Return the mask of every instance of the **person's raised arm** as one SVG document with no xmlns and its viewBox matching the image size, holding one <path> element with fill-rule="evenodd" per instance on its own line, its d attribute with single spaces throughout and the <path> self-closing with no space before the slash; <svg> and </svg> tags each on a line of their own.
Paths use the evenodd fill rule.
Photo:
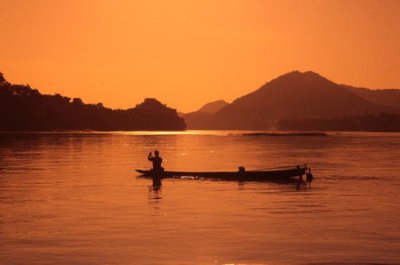
<svg viewBox="0 0 400 265">
<path fill-rule="evenodd" d="M 150 152 L 149 151 L 148 160 L 152 161 L 152 153 Z"/>
</svg>

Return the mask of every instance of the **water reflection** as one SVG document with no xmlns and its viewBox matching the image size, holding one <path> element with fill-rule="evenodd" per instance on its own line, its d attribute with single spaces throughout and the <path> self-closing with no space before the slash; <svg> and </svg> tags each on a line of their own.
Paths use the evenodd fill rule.
<svg viewBox="0 0 400 265">
<path fill-rule="evenodd" d="M 133 259 L 137 264 L 210 264 L 217 259 L 221 263 L 273 264 L 316 263 L 338 260 L 350 263 L 355 262 L 398 263 L 399 235 L 399 177 L 400 137 L 362 137 L 286 138 L 204 135 L 134 135 L 117 133 L 91 134 L 40 134 L 0 135 L 0 264 L 25 264 L 27 259 L 32 263 L 65 264 L 131 264 Z M 175 181 L 137 178 L 133 170 L 141 166 L 148 167 L 147 152 L 156 148 L 162 150 L 168 170 L 203 171 L 233 171 L 242 164 L 251 169 L 280 165 L 310 163 L 316 174 L 314 184 L 294 181 L 287 182 L 243 182 L 184 179 Z M 163 246 L 160 250 L 154 251 L 154 246 Z"/>
<path fill-rule="evenodd" d="M 160 200 L 162 199 L 161 194 L 162 182 L 160 177 L 153 177 L 152 180 L 152 184 L 149 188 L 149 200 L 154 201 Z"/>
<path fill-rule="evenodd" d="M 161 177 L 152 177 L 152 186 L 154 191 L 157 191 L 161 189 L 162 184 Z"/>
<path fill-rule="evenodd" d="M 250 181 L 240 180 L 226 180 L 214 178 L 209 179 L 205 178 L 191 177 L 176 177 L 172 178 L 184 181 L 190 180 L 194 182 L 214 182 L 225 183 L 223 182 L 232 183 L 237 183 L 237 190 L 246 190 L 248 186 L 259 185 L 259 187 L 263 187 L 266 189 L 273 187 L 278 190 L 287 191 L 285 190 L 291 189 L 300 191 L 301 190 L 307 190 L 311 189 L 311 184 L 313 181 L 313 179 L 304 178 L 302 177 L 298 178 L 284 179 L 276 179 L 255 181 L 255 180 Z M 162 185 L 162 177 L 155 177 L 140 175 L 136 178 L 146 179 L 149 181 L 151 180 L 152 185 L 149 188 L 149 193 L 152 195 L 148 197 L 151 200 L 158 200 L 163 198 L 160 196 Z"/>
</svg>

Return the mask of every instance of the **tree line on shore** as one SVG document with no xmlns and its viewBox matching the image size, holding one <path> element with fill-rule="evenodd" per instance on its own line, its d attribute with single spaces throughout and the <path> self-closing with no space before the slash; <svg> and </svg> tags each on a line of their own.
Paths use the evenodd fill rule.
<svg viewBox="0 0 400 265">
<path fill-rule="evenodd" d="M 116 109 L 112 109 L 105 107 L 100 103 L 96 104 L 86 104 L 79 98 L 70 98 L 58 94 L 52 95 L 45 95 L 27 85 L 22 85 L 12 84 L 6 81 L 2 73 L 0 73 L 0 131 L 43 131 L 66 130 L 96 130 L 103 131 L 126 130 L 185 130 L 186 126 L 184 119 L 179 117 L 176 110 L 168 107 L 155 99 L 147 98 L 144 102 L 126 110 Z"/>
<path fill-rule="evenodd" d="M 354 116 L 344 117 L 320 118 L 287 119 L 283 119 L 279 121 L 277 126 L 279 130 L 313 131 L 363 131 L 400 132 L 400 114 L 394 113 L 385 113 L 384 112 L 374 115 L 370 114 Z"/>
</svg>

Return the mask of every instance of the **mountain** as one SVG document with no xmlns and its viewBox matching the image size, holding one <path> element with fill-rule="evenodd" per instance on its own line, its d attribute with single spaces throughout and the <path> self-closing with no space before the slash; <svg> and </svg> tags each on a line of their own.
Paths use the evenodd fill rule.
<svg viewBox="0 0 400 265">
<path fill-rule="evenodd" d="M 373 90 L 365 88 L 360 88 L 348 86 L 344 86 L 348 89 L 354 93 L 367 100 L 375 104 L 379 105 L 383 105 L 390 106 L 396 108 L 400 108 L 400 89 L 385 89 Z"/>
<path fill-rule="evenodd" d="M 218 100 L 206 104 L 197 111 L 197 112 L 201 112 L 210 113 L 212 114 L 217 112 L 227 105 L 230 104 L 223 100 Z"/>
<path fill-rule="evenodd" d="M 38 90 L 30 88 L 28 85 L 19 85 L 11 84 L 5 80 L 2 73 L 0 73 L 0 131 L 41 131 L 64 130 L 97 130 L 101 131 L 122 130 L 184 130 L 186 126 L 183 118 L 178 116 L 176 110 L 168 107 L 155 99 L 148 98 L 142 103 L 130 109 L 124 110 L 114 110 L 104 107 L 101 103 L 95 104 L 84 104 L 81 99 L 77 98 L 72 99 L 58 94 L 54 95 L 43 95 Z"/>
<path fill-rule="evenodd" d="M 322 118 L 350 116 L 364 114 L 376 114 L 385 111 L 395 111 L 395 108 L 377 105 L 361 97 L 355 93 L 349 90 L 346 86 L 337 84 L 311 71 L 305 72 L 293 71 L 270 81 L 255 91 L 239 98 L 212 115 L 191 115 L 188 125 L 189 129 L 192 129 L 191 125 L 196 124 L 196 129 L 200 129 L 198 125 L 202 125 L 202 129 L 270 129 L 274 128 L 279 120 L 284 119 L 309 118 Z"/>
</svg>

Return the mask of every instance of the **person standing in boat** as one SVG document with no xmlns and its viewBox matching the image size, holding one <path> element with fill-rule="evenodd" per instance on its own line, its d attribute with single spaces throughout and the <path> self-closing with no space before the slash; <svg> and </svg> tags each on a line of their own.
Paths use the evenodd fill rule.
<svg viewBox="0 0 400 265">
<path fill-rule="evenodd" d="M 165 169 L 161 166 L 162 164 L 162 159 L 159 155 L 159 151 L 157 150 L 154 151 L 154 156 L 153 156 L 151 151 L 148 156 L 148 160 L 152 162 L 153 166 L 153 171 L 162 171 Z"/>
</svg>

